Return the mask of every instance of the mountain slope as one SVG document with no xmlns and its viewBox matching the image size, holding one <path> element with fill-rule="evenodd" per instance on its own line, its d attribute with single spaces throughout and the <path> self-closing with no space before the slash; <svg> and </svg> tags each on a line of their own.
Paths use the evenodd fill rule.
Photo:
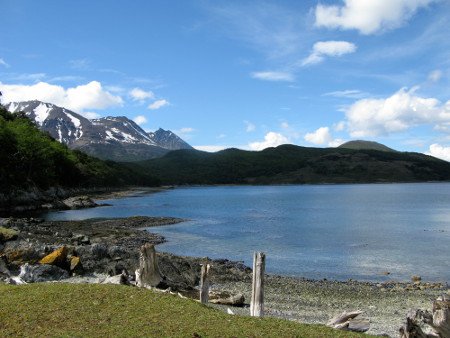
<svg viewBox="0 0 450 338">
<path fill-rule="evenodd" d="M 90 120 L 70 110 L 45 102 L 36 101 L 13 102 L 6 105 L 6 109 L 14 113 L 22 111 L 42 130 L 49 133 L 52 137 L 74 149 L 79 149 L 98 158 L 119 161 L 135 161 L 162 156 L 170 150 L 175 149 L 187 149 L 192 148 L 172 132 L 161 129 L 154 133 L 148 134 L 133 121 L 125 117 L 108 117 Z"/>
<path fill-rule="evenodd" d="M 171 152 L 161 158 L 140 162 L 139 165 L 145 170 L 150 172 L 160 179 L 163 184 L 273 184 L 296 183 L 354 183 L 377 182 L 405 182 L 446 181 L 450 180 L 450 163 L 432 157 L 417 153 L 390 152 L 373 150 L 356 150 L 340 148 L 312 148 L 289 145 L 283 145 L 276 148 L 269 148 L 259 152 L 246 151 L 235 149 L 229 149 L 215 153 L 209 153 L 193 150 L 180 150 Z"/>
<path fill-rule="evenodd" d="M 356 150 L 374 150 L 391 152 L 395 152 L 396 151 L 382 144 L 373 141 L 355 140 L 354 141 L 350 141 L 343 144 L 338 147 L 339 148 L 351 149 Z"/>
<path fill-rule="evenodd" d="M 57 141 L 38 129 L 28 118 L 21 115 L 11 114 L 0 105 L 0 164 L 0 196 L 0 205 L 9 195 L 21 190 L 39 189 L 44 190 L 54 187 L 67 187 L 72 188 L 89 187 L 105 187 L 137 184 L 154 185 L 159 182 L 146 173 L 138 172 L 130 167 L 111 162 L 105 162 L 87 155 L 79 151 L 70 150 L 67 146 Z"/>
</svg>

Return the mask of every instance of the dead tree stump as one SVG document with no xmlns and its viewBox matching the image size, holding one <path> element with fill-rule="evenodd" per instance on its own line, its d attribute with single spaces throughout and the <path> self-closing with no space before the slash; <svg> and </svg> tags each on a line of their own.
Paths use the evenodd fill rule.
<svg viewBox="0 0 450 338">
<path fill-rule="evenodd" d="M 209 300 L 209 275 L 210 265 L 206 263 L 201 265 L 201 269 L 200 288 L 200 302 L 203 304 L 207 304 Z"/>
<path fill-rule="evenodd" d="M 250 316 L 261 317 L 264 315 L 264 284 L 265 262 L 265 254 L 261 252 L 255 252 L 253 262 L 253 274 L 252 291 L 252 295 L 250 307 Z"/>
<path fill-rule="evenodd" d="M 432 312 L 420 310 L 420 309 L 408 311 L 406 321 L 400 329 L 400 338 L 450 338 L 450 298 L 445 295 L 437 298 L 433 303 Z M 425 333 L 422 328 L 424 324 L 428 325 L 432 331 L 429 334 Z"/>
<path fill-rule="evenodd" d="M 140 249 L 140 257 L 139 262 L 140 264 L 139 269 L 136 270 L 136 285 L 139 287 L 156 287 L 163 280 L 158 266 L 157 261 L 156 252 L 153 244 L 145 243 Z"/>
</svg>

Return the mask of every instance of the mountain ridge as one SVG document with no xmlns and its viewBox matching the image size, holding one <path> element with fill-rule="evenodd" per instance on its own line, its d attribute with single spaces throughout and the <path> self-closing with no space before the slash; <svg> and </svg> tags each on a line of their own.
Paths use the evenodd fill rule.
<svg viewBox="0 0 450 338">
<path fill-rule="evenodd" d="M 366 183 L 450 181 L 450 163 L 421 153 L 392 152 L 369 149 L 323 148 L 304 147 L 292 145 L 282 145 L 275 148 L 267 148 L 259 152 L 234 149 L 228 149 L 213 153 L 209 153 L 196 150 L 179 150 L 173 151 L 160 158 L 135 163 L 145 171 L 151 172 L 164 184 L 180 185 L 191 184 L 304 184 L 327 183 Z"/>
<path fill-rule="evenodd" d="M 49 103 L 33 100 L 32 101 L 12 102 L 5 105 L 6 109 L 13 113 L 22 111 L 42 130 L 49 133 L 52 137 L 73 149 L 78 149 L 102 159 L 118 161 L 138 161 L 161 156 L 172 150 L 185 149 L 192 149 L 192 147 L 172 132 L 168 130 L 159 129 L 155 132 L 147 133 L 133 121 L 124 116 L 110 116 L 90 120 L 68 109 Z"/>
</svg>

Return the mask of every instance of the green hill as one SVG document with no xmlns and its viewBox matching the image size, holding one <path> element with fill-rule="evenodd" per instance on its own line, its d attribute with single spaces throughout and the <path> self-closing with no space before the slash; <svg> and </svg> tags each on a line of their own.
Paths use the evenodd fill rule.
<svg viewBox="0 0 450 338">
<path fill-rule="evenodd" d="M 0 285 L 0 320 L 2 337 L 181 337 L 319 337 L 326 338 L 363 337 L 368 338 L 373 336 L 328 328 L 323 325 L 301 324 L 293 321 L 271 318 L 257 318 L 246 316 L 232 316 L 218 310 L 207 307 L 192 300 L 182 299 L 175 295 L 157 293 L 146 289 L 115 285 L 88 284 L 36 283 L 20 286 Z"/>
<path fill-rule="evenodd" d="M 376 150 L 383 151 L 394 152 L 396 151 L 382 144 L 373 141 L 355 140 L 354 141 L 350 141 L 343 144 L 338 147 L 339 148 L 351 149 L 356 150 Z"/>
<path fill-rule="evenodd" d="M 152 176 L 115 162 L 106 162 L 77 151 L 70 150 L 66 146 L 55 140 L 49 135 L 41 131 L 23 114 L 11 114 L 0 105 L 0 194 L 4 196 L 19 190 L 39 189 L 43 190 L 53 187 L 82 188 L 109 187 L 127 185 L 153 185 L 160 183 Z"/>
<path fill-rule="evenodd" d="M 290 145 L 283 145 L 276 148 L 269 148 L 259 152 L 229 149 L 214 153 L 209 153 L 193 150 L 184 150 L 174 151 L 159 159 L 154 159 L 138 163 L 144 170 L 152 173 L 164 184 L 291 184 L 314 183 L 350 183 L 446 181 L 450 180 L 450 163 L 423 154 L 415 153 L 390 152 L 377 150 L 363 149 L 356 150 L 343 148 L 313 148 Z"/>
</svg>

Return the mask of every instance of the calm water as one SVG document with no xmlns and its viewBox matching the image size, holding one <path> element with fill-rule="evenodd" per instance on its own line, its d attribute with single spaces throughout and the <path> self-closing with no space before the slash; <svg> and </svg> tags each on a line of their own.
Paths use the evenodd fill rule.
<svg viewBox="0 0 450 338">
<path fill-rule="evenodd" d="M 180 188 L 159 193 L 104 201 L 112 206 L 84 210 L 53 212 L 46 215 L 47 219 L 84 219 L 96 217 L 124 217 L 138 215 L 183 217 L 191 221 L 174 225 L 150 229 L 165 236 L 169 242 L 159 246 L 159 250 L 182 255 L 203 256 L 241 260 L 250 266 L 253 250 L 264 251 L 267 255 L 267 271 L 279 274 L 344 280 L 349 278 L 375 281 L 391 279 L 408 280 L 415 273 L 427 280 L 450 282 L 450 183 L 429 184 L 328 185 L 215 187 Z M 382 274 L 386 271 L 390 272 L 389 277 Z"/>
</svg>

